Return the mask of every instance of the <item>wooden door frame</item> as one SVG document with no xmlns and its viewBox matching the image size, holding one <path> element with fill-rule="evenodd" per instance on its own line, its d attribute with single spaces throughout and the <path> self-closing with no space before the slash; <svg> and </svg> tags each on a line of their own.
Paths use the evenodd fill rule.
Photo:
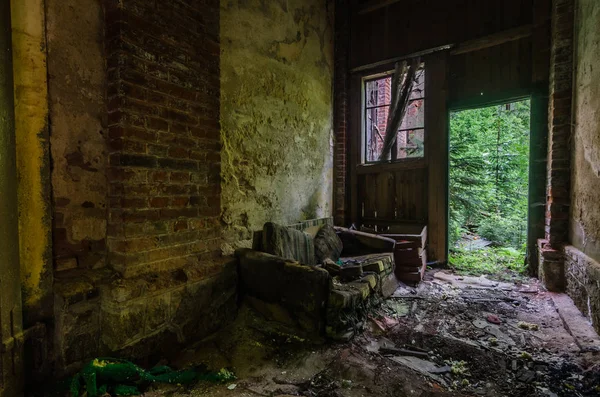
<svg viewBox="0 0 600 397">
<path fill-rule="evenodd" d="M 530 122 L 528 168 L 528 195 L 526 260 L 529 268 L 533 274 L 537 267 L 537 258 L 536 254 L 537 240 L 544 236 L 544 228 L 538 225 L 544 221 L 544 204 L 540 205 L 540 193 L 542 201 L 545 193 L 546 179 L 545 175 L 546 165 L 547 119 L 547 102 L 544 89 L 534 90 L 523 90 L 499 99 L 485 102 L 477 101 L 462 102 L 448 105 L 447 114 L 447 123 L 448 145 L 450 140 L 450 114 L 457 111 L 474 109 L 520 101 L 528 99 L 530 103 Z M 446 258 L 449 258 L 449 189 L 447 189 L 446 201 L 447 217 L 446 227 L 447 247 Z M 448 160 L 447 167 L 448 187 L 450 182 L 449 175 L 449 153 L 450 147 L 448 146 Z"/>
</svg>

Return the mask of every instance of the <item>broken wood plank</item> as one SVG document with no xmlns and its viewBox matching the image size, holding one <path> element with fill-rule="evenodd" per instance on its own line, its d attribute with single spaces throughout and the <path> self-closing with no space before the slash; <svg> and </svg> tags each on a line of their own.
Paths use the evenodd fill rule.
<svg viewBox="0 0 600 397">
<path fill-rule="evenodd" d="M 414 350 L 405 349 L 392 347 L 380 347 L 379 352 L 383 355 L 399 355 L 403 356 L 422 357 L 428 357 L 428 353 L 426 352 Z"/>
</svg>

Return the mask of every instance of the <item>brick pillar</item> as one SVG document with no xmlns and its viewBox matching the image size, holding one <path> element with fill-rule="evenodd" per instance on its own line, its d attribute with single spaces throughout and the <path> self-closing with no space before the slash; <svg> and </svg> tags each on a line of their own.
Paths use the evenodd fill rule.
<svg viewBox="0 0 600 397">
<path fill-rule="evenodd" d="M 109 210 L 108 233 L 109 264 L 126 278 L 141 274 L 173 271 L 184 268 L 193 268 L 207 276 L 220 270 L 211 260 L 220 254 L 220 208 L 219 45 L 219 1 L 192 2 L 186 1 L 106 0 L 107 89 L 109 136 Z"/>
<path fill-rule="evenodd" d="M 335 18 L 334 55 L 335 59 L 334 70 L 334 135 L 335 139 L 334 154 L 334 218 L 335 224 L 345 226 L 348 220 L 348 213 L 347 209 L 349 205 L 347 188 L 348 172 L 348 142 L 349 136 L 348 121 L 349 72 L 348 68 L 350 25 L 349 21 L 350 15 L 350 5 L 348 0 L 336 0 L 335 7 Z"/>
<path fill-rule="evenodd" d="M 552 39 L 550 73 L 549 102 L 549 131 L 546 218 L 545 237 L 551 245 L 567 242 L 570 199 L 570 160 L 571 154 L 570 147 L 572 112 L 571 113 L 573 80 L 573 41 L 574 7 L 574 0 L 554 0 L 552 14 Z"/>
<path fill-rule="evenodd" d="M 564 262 L 561 248 L 568 240 L 568 224 L 570 205 L 570 176 L 571 170 L 570 159 L 571 155 L 570 144 L 572 128 L 573 52 L 574 22 L 574 0 L 553 0 L 552 7 L 551 32 L 552 38 L 550 66 L 549 103 L 547 176 L 545 228 L 545 239 L 538 243 L 540 259 L 539 275 L 548 289 L 557 291 L 564 289 Z"/>
</svg>

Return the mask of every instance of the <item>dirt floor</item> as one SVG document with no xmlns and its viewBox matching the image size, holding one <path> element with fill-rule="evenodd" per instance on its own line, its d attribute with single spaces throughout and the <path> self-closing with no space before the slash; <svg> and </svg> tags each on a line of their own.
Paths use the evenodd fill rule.
<svg viewBox="0 0 600 397">
<path fill-rule="evenodd" d="M 345 343 L 314 345 L 289 335 L 244 305 L 235 324 L 189 350 L 173 365 L 181 367 L 203 364 L 216 371 L 224 367 L 234 372 L 237 378 L 224 384 L 198 383 L 191 387 L 163 386 L 147 392 L 146 396 L 315 396 L 561 396 L 600 396 L 600 341 L 589 324 L 565 295 L 544 292 L 536 280 L 528 280 L 529 284 L 513 284 L 491 281 L 482 277 L 462 277 L 439 271 L 432 271 L 417 288 L 400 287 L 393 296 L 374 309 L 369 319 L 357 325 L 362 331 L 352 340 Z"/>
</svg>

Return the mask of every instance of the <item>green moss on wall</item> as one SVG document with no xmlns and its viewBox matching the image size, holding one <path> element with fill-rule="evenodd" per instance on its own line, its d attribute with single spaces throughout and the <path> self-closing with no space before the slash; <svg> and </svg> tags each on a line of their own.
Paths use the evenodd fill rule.
<svg viewBox="0 0 600 397">
<path fill-rule="evenodd" d="M 288 223 L 331 214 L 332 186 L 332 134 L 333 10 L 328 8 L 326 0 L 289 1 L 221 0 L 221 122 L 223 146 L 222 153 L 222 218 L 225 224 L 225 253 L 236 247 L 249 245 L 252 230 L 260 229 L 265 221 Z"/>
<path fill-rule="evenodd" d="M 600 55 L 600 26 L 597 22 L 600 17 L 600 4 L 595 0 L 580 0 L 578 4 L 577 15 L 578 21 L 575 32 L 577 45 L 576 52 L 576 65 L 574 99 L 574 136 L 571 141 L 573 150 L 570 231 L 570 240 L 573 245 L 595 260 L 600 261 L 600 207 L 598 203 L 598 193 L 600 189 L 600 112 L 600 86 L 598 82 L 600 75 L 600 68 L 596 65 Z"/>
</svg>

